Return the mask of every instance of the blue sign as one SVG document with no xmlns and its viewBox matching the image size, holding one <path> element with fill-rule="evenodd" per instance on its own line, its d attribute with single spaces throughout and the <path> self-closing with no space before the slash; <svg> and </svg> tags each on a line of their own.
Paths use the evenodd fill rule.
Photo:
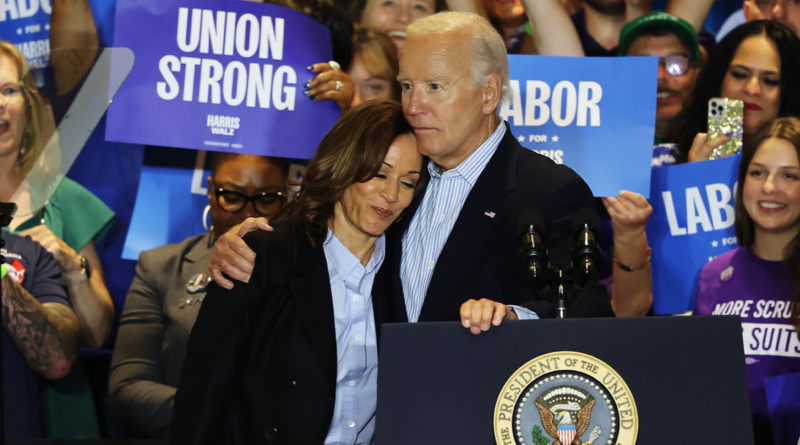
<svg viewBox="0 0 800 445">
<path fill-rule="evenodd" d="M 738 247 L 734 226 L 734 195 L 741 155 L 715 160 L 670 166 L 653 170 L 650 200 L 653 212 L 648 221 L 646 229 L 649 244 L 653 251 L 651 259 L 653 284 L 654 314 L 668 314 L 681 313 L 693 310 L 701 270 L 704 265 L 722 253 Z"/>
<path fill-rule="evenodd" d="M 509 55 L 512 101 L 501 108 L 499 113 L 511 126 L 511 130 L 523 146 L 551 158 L 557 163 L 569 166 L 587 182 L 596 197 L 618 196 L 619 190 L 628 190 L 648 197 L 650 189 L 650 171 L 654 137 L 658 63 L 656 58 L 645 57 L 597 58 Z"/>
<path fill-rule="evenodd" d="M 50 47 L 49 32 L 52 9 L 51 0 L 1 0 L 0 5 L 0 40 L 6 40 L 16 45 L 27 59 L 32 68 L 43 68 L 47 64 Z M 46 56 L 38 60 L 42 56 Z"/>
<path fill-rule="evenodd" d="M 171 243 L 178 243 L 189 237 L 208 231 L 211 225 L 207 208 L 209 204 L 207 184 L 207 179 L 210 175 L 211 154 L 204 151 L 184 150 L 160 147 L 146 147 L 144 151 L 144 161 L 130 225 L 122 253 L 124 259 L 138 260 L 140 252 Z M 297 180 L 304 169 L 302 164 L 291 163 L 289 167 L 289 178 Z"/>
<path fill-rule="evenodd" d="M 302 85 L 315 75 L 306 69 L 310 65 L 331 60 L 330 33 L 324 26 L 302 13 L 275 5 L 225 0 L 117 0 L 114 45 L 133 49 L 137 62 L 108 110 L 107 139 L 112 141 L 307 159 L 312 157 L 321 141 L 340 116 L 340 108 L 333 102 L 315 102 L 302 95 Z"/>
</svg>

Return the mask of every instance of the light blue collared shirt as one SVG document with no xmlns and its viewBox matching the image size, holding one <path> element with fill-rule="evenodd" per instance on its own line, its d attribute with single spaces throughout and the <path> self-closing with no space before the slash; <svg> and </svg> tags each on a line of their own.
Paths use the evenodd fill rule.
<svg viewBox="0 0 800 445">
<path fill-rule="evenodd" d="M 374 279 L 385 258 L 385 238 L 382 234 L 376 241 L 374 251 L 366 267 L 341 242 L 329 229 L 323 248 L 327 263 L 333 302 L 337 351 L 337 371 L 335 400 L 333 420 L 324 444 L 329 445 L 359 445 L 372 443 L 375 421 L 378 364 L 377 341 L 371 293 Z"/>
<path fill-rule="evenodd" d="M 506 132 L 505 122 L 501 122 L 490 137 L 461 163 L 456 168 L 440 173 L 440 167 L 432 161 L 427 165 L 431 178 L 422 201 L 402 239 L 401 279 L 409 322 L 417 322 L 438 259 L 457 220 L 461 210 L 472 188 L 498 147 Z M 512 306 L 520 319 L 534 319 L 539 318 L 535 313 L 526 309 Z"/>
</svg>

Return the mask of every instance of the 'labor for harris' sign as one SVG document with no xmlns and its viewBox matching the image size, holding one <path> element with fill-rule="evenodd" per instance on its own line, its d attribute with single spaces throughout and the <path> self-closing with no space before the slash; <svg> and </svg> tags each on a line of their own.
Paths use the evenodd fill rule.
<svg viewBox="0 0 800 445">
<path fill-rule="evenodd" d="M 136 58 L 133 68 L 108 111 L 107 139 L 120 142 L 298 158 L 312 158 L 319 143 L 340 116 L 339 106 L 332 102 L 313 102 L 301 94 L 303 84 L 315 75 L 306 70 L 309 65 L 331 61 L 330 33 L 324 26 L 302 13 L 275 5 L 225 0 L 117 0 L 115 45 L 132 49 Z"/>
</svg>

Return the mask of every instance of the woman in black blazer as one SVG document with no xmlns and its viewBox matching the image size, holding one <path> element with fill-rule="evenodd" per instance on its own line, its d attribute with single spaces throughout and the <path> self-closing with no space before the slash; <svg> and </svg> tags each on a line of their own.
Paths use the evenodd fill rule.
<svg viewBox="0 0 800 445">
<path fill-rule="evenodd" d="M 268 443 L 295 444 L 370 444 L 373 437 L 377 373 L 377 341 L 382 320 L 390 318 L 383 297 L 382 261 L 385 256 L 383 233 L 400 216 L 411 201 L 423 167 L 412 129 L 403 116 L 401 105 L 390 101 L 368 101 L 354 108 L 339 121 L 321 143 L 304 176 L 295 203 L 283 209 L 274 220 L 274 232 L 254 231 L 243 238 L 257 255 L 253 274 L 248 283 L 236 282 L 230 291 L 211 284 L 191 335 L 175 402 L 170 440 L 174 444 L 245 444 Z"/>
</svg>

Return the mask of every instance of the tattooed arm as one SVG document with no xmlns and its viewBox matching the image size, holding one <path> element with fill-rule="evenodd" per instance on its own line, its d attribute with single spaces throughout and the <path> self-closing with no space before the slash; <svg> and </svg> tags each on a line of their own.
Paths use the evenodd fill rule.
<svg viewBox="0 0 800 445">
<path fill-rule="evenodd" d="M 80 332 L 80 326 L 74 313 L 67 306 L 57 303 L 40 303 L 23 288 L 7 276 L 2 279 L 2 325 L 31 368 L 39 374 L 48 379 L 57 379 L 67 375 L 75 361 Z"/>
</svg>

